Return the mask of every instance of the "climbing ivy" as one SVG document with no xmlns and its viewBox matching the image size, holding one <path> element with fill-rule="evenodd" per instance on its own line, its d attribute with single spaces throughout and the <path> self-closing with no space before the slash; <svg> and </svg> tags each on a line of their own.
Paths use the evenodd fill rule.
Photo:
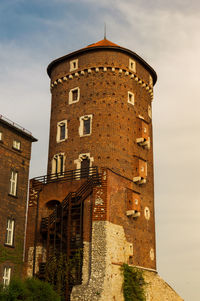
<svg viewBox="0 0 200 301">
<path fill-rule="evenodd" d="M 6 262 L 6 261 L 11 262 L 15 265 L 14 270 L 14 274 L 20 276 L 20 274 L 22 267 L 23 259 L 22 261 L 23 253 L 23 239 L 16 237 L 16 243 L 15 248 L 11 248 L 1 245 L 0 246 L 0 264 Z"/>
<path fill-rule="evenodd" d="M 64 297 L 65 293 L 65 287 L 67 282 L 71 289 L 73 285 L 78 284 L 77 281 L 81 274 L 82 262 L 82 249 L 78 249 L 74 255 L 73 256 L 73 257 L 67 259 L 66 255 L 62 253 L 56 256 L 56 255 L 52 256 L 48 261 L 45 268 L 45 281 L 49 282 L 54 288 L 55 291 L 62 297 Z"/>
<path fill-rule="evenodd" d="M 126 264 L 123 264 L 123 266 L 121 268 L 124 278 L 123 287 L 123 292 L 125 301 L 144 301 L 146 300 L 145 293 L 145 287 L 146 283 L 143 276 L 143 272 L 139 269 L 134 267 L 132 267 Z"/>
</svg>

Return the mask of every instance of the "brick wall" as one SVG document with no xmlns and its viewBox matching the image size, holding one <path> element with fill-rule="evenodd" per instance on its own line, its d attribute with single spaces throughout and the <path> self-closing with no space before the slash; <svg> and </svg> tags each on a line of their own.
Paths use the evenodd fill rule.
<svg viewBox="0 0 200 301">
<path fill-rule="evenodd" d="M 22 132 L 9 125 L 9 124 L 0 120 L 0 131 L 2 134 L 2 139 L 0 142 L 0 196 L 1 200 L 0 205 L 0 233 L 1 231 L 0 240 L 0 247 L 2 251 L 2 257 L 0 254 L 0 283 L 2 280 L 2 276 L 4 267 L 7 266 L 11 267 L 11 276 L 16 272 L 21 273 L 22 268 L 25 222 L 26 213 L 27 191 L 28 186 L 29 164 L 31 153 L 31 142 L 36 140 L 32 137 L 29 137 Z M 7 218 L 14 220 L 14 238 L 12 246 L 5 245 L 6 240 Z M 11 171 L 13 170 L 18 173 L 16 195 L 10 195 L 10 185 Z M 20 150 L 13 149 L 13 140 L 21 141 Z M 8 254 L 4 256 L 3 254 Z"/>
</svg>

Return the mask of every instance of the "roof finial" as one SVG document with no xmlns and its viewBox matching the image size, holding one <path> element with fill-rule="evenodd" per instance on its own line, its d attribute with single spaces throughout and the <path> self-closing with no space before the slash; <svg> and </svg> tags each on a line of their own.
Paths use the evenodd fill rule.
<svg viewBox="0 0 200 301">
<path fill-rule="evenodd" d="M 106 23 L 104 21 L 104 40 L 106 40 Z"/>
</svg>

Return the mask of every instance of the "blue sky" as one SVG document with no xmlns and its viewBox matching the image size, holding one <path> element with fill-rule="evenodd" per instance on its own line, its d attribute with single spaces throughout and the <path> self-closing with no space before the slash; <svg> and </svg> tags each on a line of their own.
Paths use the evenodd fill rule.
<svg viewBox="0 0 200 301">
<path fill-rule="evenodd" d="M 107 36 L 110 40 L 139 54 L 155 69 L 158 75 L 158 80 L 154 90 L 153 112 L 154 134 L 155 195 L 156 214 L 158 270 L 162 277 L 171 284 L 186 301 L 200 301 L 199 285 L 200 273 L 200 201 L 199 178 L 200 162 L 199 158 L 200 148 L 199 136 L 200 128 L 200 91 L 199 87 L 200 47 L 199 31 L 200 27 L 200 2 L 196 0 L 176 0 L 172 1 L 156 0 L 100 0 L 25 0 L 0 0 L 0 99 L 1 113 L 30 130 L 40 140 L 33 145 L 30 177 L 45 174 L 47 161 L 50 109 L 51 98 L 49 88 L 49 79 L 46 73 L 46 67 L 53 59 L 102 39 L 104 22 L 107 24 Z"/>
</svg>

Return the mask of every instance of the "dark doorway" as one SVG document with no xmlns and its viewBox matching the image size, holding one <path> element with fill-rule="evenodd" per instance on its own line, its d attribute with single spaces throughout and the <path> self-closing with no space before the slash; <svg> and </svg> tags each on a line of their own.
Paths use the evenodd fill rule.
<svg viewBox="0 0 200 301">
<path fill-rule="evenodd" d="M 87 157 L 81 161 L 81 178 L 85 178 L 89 177 L 89 171 L 90 163 L 90 159 Z"/>
</svg>

